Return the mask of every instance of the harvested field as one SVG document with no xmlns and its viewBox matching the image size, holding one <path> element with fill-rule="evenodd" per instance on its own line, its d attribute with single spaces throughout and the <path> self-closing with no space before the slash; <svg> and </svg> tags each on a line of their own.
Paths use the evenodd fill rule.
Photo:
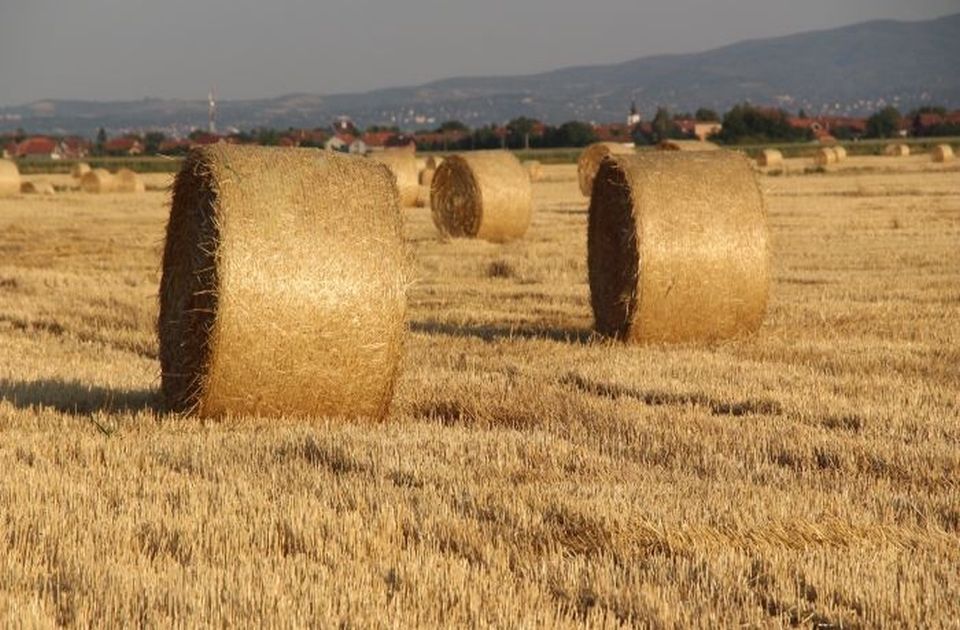
<svg viewBox="0 0 960 630">
<path fill-rule="evenodd" d="M 769 215 L 772 283 L 768 313 L 757 336 L 710 345 L 630 346 L 593 336 L 586 264 L 586 207 L 573 166 L 544 166 L 544 180 L 533 184 L 534 220 L 524 238 L 505 245 L 439 237 L 427 209 L 404 209 L 417 282 L 409 290 L 410 335 L 391 413 L 385 423 L 234 417 L 217 421 L 180 418 L 158 412 L 157 296 L 170 176 L 150 176 L 145 195 L 89 195 L 65 189 L 71 176 L 50 176 L 60 195 L 0 197 L 0 603 L 1 625 L 312 625 L 319 621 L 360 627 L 402 625 L 777 627 L 945 627 L 960 619 L 960 226 L 960 165 L 921 157 L 849 159 L 813 175 L 786 159 L 788 175 L 761 177 Z"/>
</svg>

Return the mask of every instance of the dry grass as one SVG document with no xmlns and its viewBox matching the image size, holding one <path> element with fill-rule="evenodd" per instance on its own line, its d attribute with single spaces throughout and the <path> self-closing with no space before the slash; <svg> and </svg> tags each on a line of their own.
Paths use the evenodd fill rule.
<svg viewBox="0 0 960 630">
<path fill-rule="evenodd" d="M 770 313 L 756 338 L 713 346 L 629 347 L 592 338 L 586 275 L 586 213 L 573 168 L 546 167 L 546 181 L 534 185 L 535 219 L 525 239 L 504 246 L 478 241 L 439 241 L 427 210 L 405 210 L 419 278 L 411 293 L 411 336 L 390 422 L 380 425 L 319 420 L 311 427 L 288 420 L 183 420 L 154 411 L 159 375 L 154 328 L 166 195 L 149 191 L 143 196 L 65 194 L 0 199 L 0 607 L 3 625 L 200 625 L 457 625 L 807 626 L 944 627 L 960 617 L 960 402 L 960 177 L 925 158 L 929 171 L 766 177 L 774 263 Z"/>
</svg>

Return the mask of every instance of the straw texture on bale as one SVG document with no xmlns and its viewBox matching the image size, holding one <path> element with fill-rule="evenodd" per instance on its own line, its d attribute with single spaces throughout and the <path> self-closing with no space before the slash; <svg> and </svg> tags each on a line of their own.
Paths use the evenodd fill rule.
<svg viewBox="0 0 960 630">
<path fill-rule="evenodd" d="M 588 274 L 596 329 L 599 333 L 633 343 L 703 341 L 725 338 L 758 330 L 766 310 L 770 278 L 766 214 L 761 193 L 748 160 L 739 154 L 724 151 L 696 153 L 649 152 L 631 156 L 613 156 L 602 163 L 590 203 L 588 221 Z"/>
<path fill-rule="evenodd" d="M 315 416 L 320 415 L 381 418 L 387 413 L 399 367 L 405 331 L 406 253 L 402 240 L 399 202 L 391 173 L 380 164 L 361 158 L 314 150 L 268 148 L 217 144 L 191 151 L 175 180 L 163 259 L 158 326 L 163 396 L 168 408 L 209 416 L 237 414 Z"/>
<path fill-rule="evenodd" d="M 117 192 L 130 193 L 142 193 L 146 191 L 144 182 L 140 175 L 129 169 L 119 169 L 115 175 L 115 186 Z"/>
<path fill-rule="evenodd" d="M 402 205 L 407 206 L 414 206 L 417 199 L 419 182 L 419 172 L 417 166 L 417 160 L 414 153 L 405 149 L 391 149 L 372 154 L 370 157 L 388 167 L 395 177 Z"/>
<path fill-rule="evenodd" d="M 837 162 L 841 161 L 846 160 L 848 155 L 846 150 L 842 145 L 837 145 L 832 148 L 836 156 Z"/>
<path fill-rule="evenodd" d="M 425 168 L 436 170 L 442 162 L 443 162 L 444 158 L 439 156 L 430 156 L 426 158 L 426 164 Z"/>
<path fill-rule="evenodd" d="M 52 184 L 48 182 L 26 181 L 21 183 L 21 192 L 26 194 L 55 195 L 55 190 Z"/>
<path fill-rule="evenodd" d="M 758 165 L 762 167 L 768 167 L 783 166 L 784 162 L 782 153 L 778 150 L 774 149 L 763 149 L 757 159 Z"/>
<path fill-rule="evenodd" d="M 818 149 L 814 157 L 815 164 L 819 166 L 824 166 L 836 163 L 837 161 L 837 155 L 835 151 L 832 147 L 823 147 Z"/>
<path fill-rule="evenodd" d="M 429 187 L 435 175 L 435 169 L 427 168 L 419 172 L 419 185 Z"/>
<path fill-rule="evenodd" d="M 523 162 L 523 165 L 526 169 L 529 177 L 532 182 L 536 182 L 541 180 L 543 176 L 543 166 L 538 160 L 528 160 Z"/>
<path fill-rule="evenodd" d="M 505 242 L 522 237 L 528 228 L 532 217 L 532 194 L 530 181 L 526 171 L 516 157 L 507 151 L 495 150 L 491 151 L 476 151 L 448 157 L 436 171 L 431 188 L 431 204 L 433 221 L 442 234 L 454 237 L 478 238 L 494 242 Z"/>
<path fill-rule="evenodd" d="M 668 139 L 660 141 L 656 146 L 657 150 L 670 151 L 714 151 L 721 150 L 719 146 L 711 142 L 696 140 L 687 140 Z"/>
<path fill-rule="evenodd" d="M 891 157 L 905 157 L 910 155 L 910 149 L 908 145 L 904 144 L 890 144 L 885 147 L 884 154 Z"/>
<path fill-rule="evenodd" d="M 116 191 L 116 181 L 115 176 L 104 169 L 97 168 L 85 173 L 80 179 L 80 187 L 82 191 L 89 193 L 107 193 Z"/>
<path fill-rule="evenodd" d="M 84 162 L 77 162 L 72 166 L 71 171 L 71 177 L 78 179 L 91 170 L 90 165 Z"/>
<path fill-rule="evenodd" d="M 581 153 L 578 160 L 578 180 L 581 193 L 588 198 L 591 194 L 593 182 L 602 160 L 608 155 L 627 154 L 634 153 L 634 149 L 619 143 L 602 142 L 589 145 Z"/>
<path fill-rule="evenodd" d="M 947 162 L 954 159 L 954 153 L 952 147 L 947 144 L 939 144 L 932 150 L 932 158 L 934 162 Z"/>
<path fill-rule="evenodd" d="M 20 174 L 16 163 L 10 160 L 0 159 L 0 195 L 11 195 L 19 193 L 21 189 L 21 183 Z"/>
</svg>

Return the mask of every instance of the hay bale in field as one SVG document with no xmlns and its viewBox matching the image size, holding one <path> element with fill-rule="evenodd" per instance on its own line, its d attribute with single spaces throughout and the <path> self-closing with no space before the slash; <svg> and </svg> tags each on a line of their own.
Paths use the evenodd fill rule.
<svg viewBox="0 0 960 630">
<path fill-rule="evenodd" d="M 663 151 L 714 151 L 721 150 L 719 146 L 711 142 L 696 140 L 688 140 L 666 139 L 661 141 L 656 145 L 656 149 Z"/>
<path fill-rule="evenodd" d="M 116 180 L 114 176 L 105 169 L 96 168 L 83 175 L 80 179 L 80 187 L 83 192 L 98 194 L 115 192 L 116 188 Z"/>
<path fill-rule="evenodd" d="M 443 162 L 444 158 L 440 156 L 430 156 L 426 158 L 426 168 L 436 170 L 442 162 Z"/>
<path fill-rule="evenodd" d="M 371 154 L 370 157 L 376 161 L 387 166 L 394 175 L 398 189 L 402 206 L 413 206 L 417 200 L 419 181 L 419 173 L 415 155 L 412 151 L 405 149 L 390 149 L 380 152 Z"/>
<path fill-rule="evenodd" d="M 71 176 L 76 179 L 78 179 L 88 172 L 90 172 L 91 168 L 89 164 L 84 162 L 75 162 L 71 168 Z"/>
<path fill-rule="evenodd" d="M 16 163 L 10 160 L 0 159 L 0 195 L 11 195 L 19 193 L 21 188 L 21 180 L 19 171 Z"/>
<path fill-rule="evenodd" d="M 416 201 L 414 205 L 418 208 L 430 207 L 430 186 L 419 186 L 418 191 L 418 196 Z"/>
<path fill-rule="evenodd" d="M 541 180 L 543 176 L 543 166 L 538 160 L 528 160 L 523 162 L 523 165 L 527 172 L 531 182 L 536 182 Z"/>
<path fill-rule="evenodd" d="M 900 143 L 888 144 L 885 148 L 884 155 L 891 157 L 905 157 L 910 155 L 910 149 L 908 145 Z"/>
<path fill-rule="evenodd" d="M 585 197 L 590 197 L 595 176 L 604 157 L 611 155 L 627 154 L 634 153 L 634 149 L 619 143 L 601 142 L 589 145 L 581 153 L 578 160 L 578 181 L 581 192 Z"/>
<path fill-rule="evenodd" d="M 766 216 L 763 199 L 748 159 L 731 151 L 686 153 L 650 152 L 629 156 L 612 156 L 603 162 L 598 173 L 588 217 L 588 273 L 596 329 L 599 333 L 631 342 L 672 342 L 721 339 L 758 330 L 765 313 L 770 280 Z"/>
<path fill-rule="evenodd" d="M 427 163 L 426 158 L 416 157 L 416 162 L 418 174 L 427 168 Z"/>
<path fill-rule="evenodd" d="M 836 160 L 839 162 L 847 159 L 848 154 L 845 148 L 841 145 L 837 145 L 832 147 L 834 152 L 836 156 Z"/>
<path fill-rule="evenodd" d="M 431 204 L 434 223 L 443 234 L 455 237 L 479 238 L 495 242 L 506 242 L 523 236 L 530 224 L 532 213 L 532 195 L 530 181 L 526 171 L 516 157 L 507 151 L 495 150 L 491 151 L 476 151 L 448 157 L 436 171 L 431 189 Z"/>
<path fill-rule="evenodd" d="M 191 151 L 175 180 L 163 259 L 158 326 L 163 398 L 171 409 L 200 414 L 321 415 L 381 418 L 387 413 L 400 363 L 404 336 L 407 274 L 398 197 L 391 172 L 374 161 L 329 152 L 216 144 Z"/>
<path fill-rule="evenodd" d="M 822 147 L 814 154 L 814 163 L 818 166 L 826 166 L 837 162 L 837 155 L 835 151 L 832 147 Z"/>
<path fill-rule="evenodd" d="M 21 183 L 20 193 L 29 194 L 51 195 L 55 194 L 55 190 L 52 184 L 48 182 L 26 181 Z"/>
<path fill-rule="evenodd" d="M 140 175 L 129 169 L 119 169 L 115 175 L 115 187 L 117 192 L 128 193 L 142 193 L 146 191 L 144 182 Z"/>
<path fill-rule="evenodd" d="M 781 151 L 773 149 L 763 149 L 757 159 L 758 165 L 762 167 L 782 167 L 784 164 L 784 159 Z"/>
<path fill-rule="evenodd" d="M 435 169 L 427 168 L 419 172 L 419 184 L 422 188 L 424 186 L 429 187 L 431 184 L 435 175 Z"/>
<path fill-rule="evenodd" d="M 939 144 L 932 150 L 932 157 L 933 161 L 939 163 L 948 162 L 954 159 L 954 153 L 951 145 L 945 144 Z"/>
</svg>

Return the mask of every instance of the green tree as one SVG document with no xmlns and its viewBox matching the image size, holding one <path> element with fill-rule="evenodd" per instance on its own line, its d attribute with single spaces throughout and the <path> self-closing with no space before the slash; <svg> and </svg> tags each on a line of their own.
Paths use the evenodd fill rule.
<svg viewBox="0 0 960 630">
<path fill-rule="evenodd" d="M 569 121 L 564 123 L 557 128 L 550 130 L 549 139 L 549 145 L 557 147 L 582 147 L 597 141 L 596 133 L 591 125 L 578 121 Z"/>
<path fill-rule="evenodd" d="M 695 120 L 699 122 L 719 122 L 720 120 L 719 116 L 716 111 L 706 108 L 698 108 L 695 113 Z"/>
<path fill-rule="evenodd" d="M 663 107 L 658 107 L 655 115 L 651 123 L 652 131 L 652 142 L 659 142 L 670 137 L 671 130 L 673 126 L 672 118 L 668 109 Z"/>
<path fill-rule="evenodd" d="M 530 135 L 539 121 L 525 117 L 520 117 L 512 120 L 507 123 L 507 127 L 510 137 L 513 141 L 511 144 L 517 149 L 521 146 L 525 149 L 530 149 Z"/>
<path fill-rule="evenodd" d="M 724 115 L 721 132 L 715 136 L 719 141 L 729 144 L 738 144 L 759 143 L 775 141 L 785 142 L 810 140 L 812 136 L 809 130 L 796 128 L 790 125 L 788 114 L 782 110 L 760 108 L 744 103 L 735 106 Z"/>
<path fill-rule="evenodd" d="M 101 155 L 104 150 L 104 146 L 107 141 L 107 134 L 104 128 L 102 126 L 98 131 L 96 137 L 94 150 L 96 154 Z"/>
<path fill-rule="evenodd" d="M 152 131 L 145 134 L 144 139 L 144 151 L 148 154 L 156 154 L 159 150 L 160 145 L 167 139 L 164 133 L 155 131 Z"/>
<path fill-rule="evenodd" d="M 442 123 L 437 129 L 437 133 L 454 132 L 470 133 L 470 129 L 467 125 L 457 120 L 450 120 Z"/>
<path fill-rule="evenodd" d="M 867 121 L 866 132 L 867 137 L 878 138 L 887 138 L 895 136 L 899 130 L 901 115 L 899 111 L 893 106 L 888 106 L 870 116 Z"/>
</svg>

